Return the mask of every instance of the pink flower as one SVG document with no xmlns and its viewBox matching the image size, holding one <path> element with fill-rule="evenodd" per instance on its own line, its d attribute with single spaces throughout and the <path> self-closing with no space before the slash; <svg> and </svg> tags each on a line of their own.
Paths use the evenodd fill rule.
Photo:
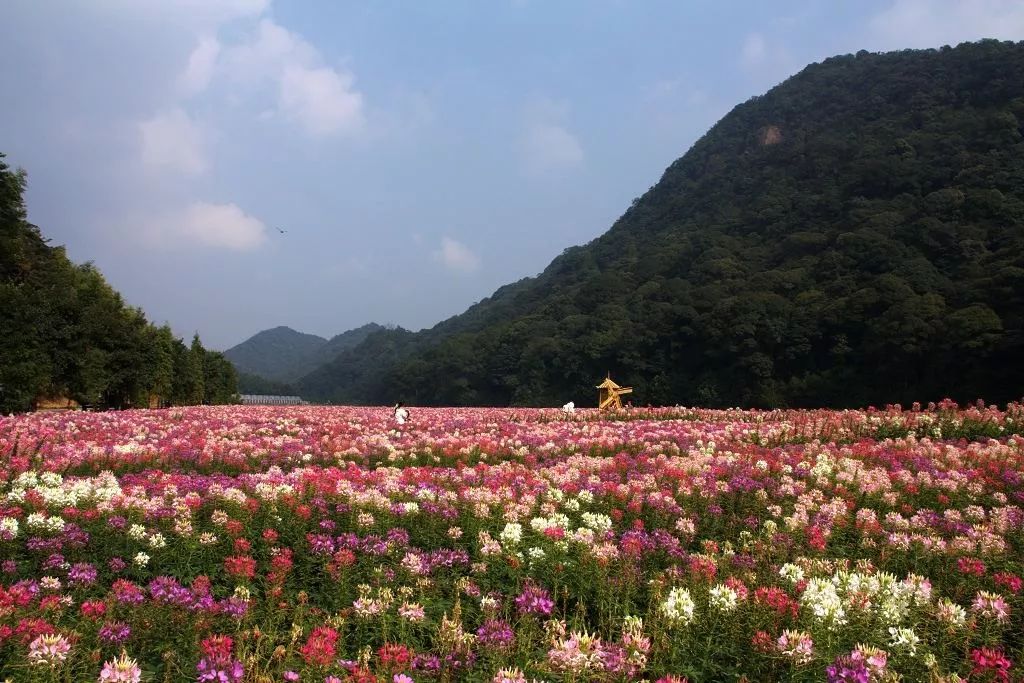
<svg viewBox="0 0 1024 683">
<path fill-rule="evenodd" d="M 809 662 L 813 656 L 813 638 L 806 632 L 786 629 L 777 641 L 777 648 L 780 653 L 789 657 L 799 664 L 803 664 Z"/>
<path fill-rule="evenodd" d="M 65 661 L 71 648 L 70 642 L 61 634 L 51 633 L 38 636 L 30 643 L 28 657 L 32 664 L 54 667 Z"/>
<path fill-rule="evenodd" d="M 100 683 L 139 683 L 141 676 L 141 670 L 136 660 L 128 658 L 123 652 L 119 658 L 105 662 L 100 674 L 98 681 Z"/>
<path fill-rule="evenodd" d="M 1002 596 L 985 591 L 978 591 L 972 604 L 971 610 L 984 617 L 992 618 L 1001 623 L 1008 621 L 1010 613 L 1010 607 Z"/>
<path fill-rule="evenodd" d="M 517 668 L 506 669 L 498 670 L 491 682 L 494 683 L 526 683 L 527 680 L 523 672 Z"/>
<path fill-rule="evenodd" d="M 1009 681 L 1009 673 L 1012 663 L 1003 653 L 1002 649 L 983 647 L 971 651 L 970 656 L 974 666 L 971 673 L 972 678 L 978 675 L 983 675 L 987 672 L 992 674 L 999 681 Z"/>
</svg>

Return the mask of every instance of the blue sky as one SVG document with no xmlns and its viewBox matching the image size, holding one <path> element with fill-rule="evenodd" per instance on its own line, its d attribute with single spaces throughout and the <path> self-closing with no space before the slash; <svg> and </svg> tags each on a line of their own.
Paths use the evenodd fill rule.
<svg viewBox="0 0 1024 683">
<path fill-rule="evenodd" d="M 722 115 L 814 61 L 845 52 L 941 46 L 979 38 L 1024 39 L 1024 3 L 1014 0 L 907 0 L 734 2 L 494 0 L 375 2 L 320 0 L 5 0 L 0 5 L 0 151 L 29 172 L 29 217 L 76 261 L 94 261 L 128 301 L 185 337 L 198 330 L 209 347 L 224 349 L 276 324 L 326 336 L 372 321 L 419 329 L 456 314 L 504 284 L 539 272 L 564 248 L 596 238 Z"/>
</svg>

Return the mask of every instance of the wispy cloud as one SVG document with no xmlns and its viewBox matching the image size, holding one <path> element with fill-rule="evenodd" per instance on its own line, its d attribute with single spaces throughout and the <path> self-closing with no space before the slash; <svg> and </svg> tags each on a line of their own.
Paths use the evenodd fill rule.
<svg viewBox="0 0 1024 683">
<path fill-rule="evenodd" d="M 465 245 L 454 239 L 447 237 L 443 237 L 439 249 L 434 252 L 433 257 L 449 270 L 467 273 L 476 272 L 480 266 L 480 258 Z"/>
<path fill-rule="evenodd" d="M 358 132 L 363 128 L 365 113 L 364 95 L 355 88 L 355 77 L 349 70 L 325 64 L 319 52 L 299 35 L 277 24 L 269 18 L 263 18 L 254 32 L 224 48 L 218 67 L 229 82 L 244 88 L 258 88 L 268 85 L 275 91 L 278 110 L 285 118 L 299 124 L 309 135 L 318 136 Z"/>
<path fill-rule="evenodd" d="M 203 134 L 200 128 L 183 109 L 177 108 L 157 115 L 150 119 L 139 124 L 142 163 L 149 167 L 162 170 L 167 169 L 191 175 L 199 174 L 205 171 L 207 166 L 203 145 Z"/>
<path fill-rule="evenodd" d="M 1019 0 L 895 0 L 888 8 L 874 16 L 869 23 L 870 39 L 874 48 L 881 49 L 939 47 L 945 44 L 954 45 L 964 41 L 988 38 L 1019 40 L 1024 36 L 1024 3 Z"/>
<path fill-rule="evenodd" d="M 582 145 L 567 124 L 569 108 L 567 103 L 544 99 L 533 102 L 527 109 L 525 129 L 522 139 L 522 151 L 525 168 L 533 175 L 549 175 L 574 168 L 582 164 L 585 156 Z"/>
<path fill-rule="evenodd" d="M 280 85 L 280 105 L 287 115 L 301 124 L 308 133 L 315 135 L 328 135 L 340 132 L 351 132 L 361 129 L 363 122 L 363 95 L 353 88 L 354 79 L 351 74 L 324 67 L 311 68 L 299 65 L 292 65 L 283 72 Z"/>
<path fill-rule="evenodd" d="M 740 61 L 743 66 L 749 68 L 759 66 L 764 63 L 767 57 L 767 47 L 765 39 L 760 33 L 755 32 L 747 35 L 743 43 L 740 54 Z"/>
<path fill-rule="evenodd" d="M 234 203 L 219 204 L 204 202 L 194 202 L 181 211 L 175 211 L 159 217 L 150 219 L 143 225 L 143 236 L 151 245 L 166 249 L 189 249 L 200 246 L 236 251 L 247 251 L 257 248 L 265 242 L 268 230 L 262 221 L 247 214 Z"/>
<path fill-rule="evenodd" d="M 180 75 L 178 79 L 178 84 L 183 95 L 190 96 L 200 93 L 208 87 L 213 78 L 221 50 L 221 44 L 215 36 L 209 35 L 204 35 L 199 38 L 198 43 L 190 55 L 186 68 Z"/>
</svg>

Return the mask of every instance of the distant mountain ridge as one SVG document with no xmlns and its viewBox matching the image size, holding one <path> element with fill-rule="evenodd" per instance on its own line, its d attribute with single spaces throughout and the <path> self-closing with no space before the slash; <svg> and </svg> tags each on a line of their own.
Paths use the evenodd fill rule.
<svg viewBox="0 0 1024 683">
<path fill-rule="evenodd" d="M 239 372 L 280 383 L 290 384 L 317 368 L 329 362 L 337 355 L 359 344 L 371 334 L 386 328 L 375 323 L 370 323 L 326 339 L 316 335 L 302 333 L 284 325 L 261 331 L 223 353 Z"/>
<path fill-rule="evenodd" d="M 620 384 L 636 386 L 635 402 L 762 406 L 856 406 L 941 399 L 1005 401 L 1019 399 L 1024 387 L 1024 167 L 1024 44 L 986 40 L 950 48 L 842 55 L 808 67 L 765 94 L 739 105 L 716 124 L 602 235 L 587 245 L 567 249 L 538 276 L 507 285 L 461 314 L 423 331 L 379 330 L 297 381 L 304 397 L 343 403 L 387 403 L 397 400 L 426 405 L 559 405 L 571 399 L 582 405 L 595 400 L 593 387 L 609 370 Z"/>
</svg>

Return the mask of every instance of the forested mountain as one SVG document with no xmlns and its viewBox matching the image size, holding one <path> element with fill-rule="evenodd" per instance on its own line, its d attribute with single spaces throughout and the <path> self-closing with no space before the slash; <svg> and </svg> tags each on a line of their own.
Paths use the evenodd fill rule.
<svg viewBox="0 0 1024 683">
<path fill-rule="evenodd" d="M 224 352 L 225 357 L 232 362 L 239 372 L 252 374 L 268 379 L 279 381 L 294 379 L 296 367 L 303 367 L 318 349 L 328 342 L 325 338 L 314 335 L 301 333 L 285 326 L 281 326 L 262 331 Z M 304 374 L 301 370 L 298 375 Z"/>
<path fill-rule="evenodd" d="M 223 353 L 235 366 L 239 372 L 282 383 L 290 383 L 324 364 L 329 362 L 340 353 L 354 347 L 363 341 L 371 334 L 385 328 L 375 323 L 369 323 L 353 330 L 349 330 L 333 337 L 329 340 L 316 335 L 301 333 L 288 327 L 282 326 L 262 331 Z M 253 384 L 246 377 L 244 383 Z"/>
<path fill-rule="evenodd" d="M 298 383 L 304 395 L 332 401 L 382 403 L 398 399 L 421 404 L 558 404 L 570 399 L 589 405 L 606 370 L 620 383 L 636 386 L 635 402 L 772 406 L 844 406 L 940 399 L 1007 401 L 1024 395 L 1024 60 L 1024 44 L 984 41 L 948 49 L 840 56 L 810 66 L 765 94 L 737 106 L 667 170 L 659 182 L 632 204 L 608 232 L 587 245 L 568 249 L 537 276 L 502 288 L 469 310 L 424 332 L 381 330 Z"/>
<path fill-rule="evenodd" d="M 189 347 L 166 326 L 158 327 L 148 323 L 141 309 L 129 307 L 92 264 L 76 265 L 68 259 L 63 248 L 50 246 L 37 227 L 28 222 L 23 197 L 26 180 L 24 173 L 10 170 L 0 153 L 0 412 L 29 410 L 38 399 L 71 398 L 83 405 L 106 407 L 147 406 L 152 398 L 164 404 L 228 403 L 236 398 L 236 372 L 223 355 L 204 349 L 197 334 Z"/>
</svg>

